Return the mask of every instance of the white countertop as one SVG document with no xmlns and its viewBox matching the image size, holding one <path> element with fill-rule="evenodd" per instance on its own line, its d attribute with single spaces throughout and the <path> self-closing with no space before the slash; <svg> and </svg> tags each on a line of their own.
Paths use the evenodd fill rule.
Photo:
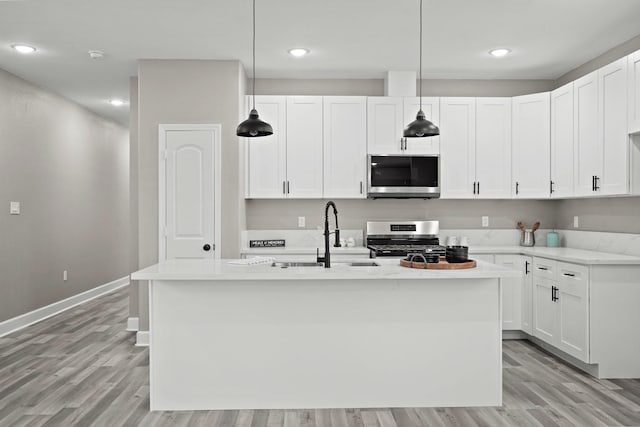
<svg viewBox="0 0 640 427">
<path fill-rule="evenodd" d="M 553 248 L 538 246 L 534 247 L 512 246 L 470 246 L 469 254 L 518 254 L 548 258 L 554 260 L 587 265 L 640 265 L 640 257 L 611 253 L 569 248 Z M 316 255 L 316 247 L 291 247 L 289 248 L 260 248 L 244 249 L 240 252 L 245 255 L 262 255 L 266 256 L 275 255 Z M 331 247 L 331 255 L 369 255 L 369 250 L 365 247 L 337 248 Z M 320 253 L 325 252 L 322 247 Z"/>
<path fill-rule="evenodd" d="M 469 248 L 470 254 L 518 254 L 541 257 L 561 261 L 587 265 L 640 265 L 640 257 L 618 254 L 578 249 L 568 248 L 533 247 L 511 246 L 473 246 Z"/>
<path fill-rule="evenodd" d="M 131 280 L 205 280 L 209 281 L 230 280 L 246 281 L 251 280 L 261 281 L 306 280 L 392 280 L 475 279 L 521 277 L 521 273 L 514 270 L 510 270 L 490 263 L 478 262 L 477 268 L 456 270 L 424 270 L 401 267 L 398 259 L 378 259 L 374 261 L 381 265 L 377 267 L 353 267 L 341 262 L 332 262 L 331 268 L 317 267 L 292 267 L 288 268 L 272 267 L 268 265 L 237 265 L 229 264 L 230 260 L 186 259 L 168 260 L 131 274 Z"/>
</svg>

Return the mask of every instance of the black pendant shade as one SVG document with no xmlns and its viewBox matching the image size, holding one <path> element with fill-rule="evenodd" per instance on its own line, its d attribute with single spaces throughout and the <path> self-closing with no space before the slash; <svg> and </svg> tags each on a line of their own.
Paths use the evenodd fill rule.
<svg viewBox="0 0 640 427">
<path fill-rule="evenodd" d="M 438 127 L 431 122 L 425 118 L 425 113 L 420 109 L 416 116 L 416 120 L 412 122 L 404 129 L 403 136 L 411 138 L 416 137 L 429 137 L 436 136 L 440 134 Z"/>
<path fill-rule="evenodd" d="M 420 0 L 419 19 L 420 24 L 419 27 L 419 62 L 420 66 L 419 85 L 419 91 L 420 107 L 416 117 L 416 120 L 407 125 L 402 135 L 409 138 L 430 137 L 440 135 L 439 128 L 430 121 L 426 119 L 425 115 L 422 109 L 422 49 L 423 27 L 422 23 L 423 11 L 423 0 Z"/>
<path fill-rule="evenodd" d="M 272 126 L 265 122 L 259 119 L 258 112 L 254 109 L 252 109 L 249 115 L 249 118 L 238 125 L 236 132 L 237 136 L 246 137 L 258 137 L 272 135 L 273 131 Z"/>
<path fill-rule="evenodd" d="M 255 107 L 255 83 L 256 79 L 255 72 L 255 41 L 256 43 L 255 18 L 256 0 L 253 0 L 253 22 L 253 34 L 252 57 L 252 75 L 253 79 L 252 90 L 252 108 L 249 114 L 249 118 L 238 125 L 236 132 L 237 136 L 250 138 L 267 136 L 273 134 L 273 129 L 271 125 L 259 119 L 259 115 Z"/>
</svg>

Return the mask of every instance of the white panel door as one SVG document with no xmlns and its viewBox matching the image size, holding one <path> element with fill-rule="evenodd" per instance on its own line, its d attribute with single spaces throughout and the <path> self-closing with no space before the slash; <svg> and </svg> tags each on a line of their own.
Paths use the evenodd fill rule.
<svg viewBox="0 0 640 427">
<path fill-rule="evenodd" d="M 476 173 L 475 167 L 476 123 L 476 105 L 475 98 L 463 98 L 449 97 L 440 99 L 440 112 L 441 124 L 440 128 L 441 156 L 441 169 L 440 173 L 442 198 L 456 199 L 467 199 L 474 198 L 474 185 Z"/>
<path fill-rule="evenodd" d="M 594 72 L 574 81 L 574 126 L 575 150 L 574 155 L 575 195 L 582 196 L 596 195 L 594 183 L 595 176 L 602 176 L 602 159 L 603 153 L 602 140 L 599 136 L 598 115 L 598 83 L 597 72 Z"/>
<path fill-rule="evenodd" d="M 440 147 L 439 145 L 440 139 L 438 135 L 433 137 L 411 138 L 405 138 L 405 152 L 412 154 L 439 154 Z M 422 97 L 422 109 L 426 118 L 440 128 L 440 101 L 438 97 Z M 420 107 L 420 97 L 404 97 L 404 119 L 403 123 L 404 127 L 415 120 Z"/>
<path fill-rule="evenodd" d="M 316 96 L 295 96 L 287 98 L 287 178 L 286 193 L 289 198 L 321 198 L 323 194 L 323 106 L 322 97 Z"/>
<path fill-rule="evenodd" d="M 499 265 L 512 270 L 516 270 L 522 272 L 522 277 L 517 278 L 501 279 L 502 297 L 502 330 L 520 330 L 522 326 L 522 298 L 524 275 L 523 267 L 524 267 L 523 257 L 518 255 L 495 255 L 495 264 Z"/>
<path fill-rule="evenodd" d="M 588 298 L 588 288 L 589 278 L 588 267 L 563 263 L 558 263 L 560 275 L 557 294 L 558 299 L 557 304 L 559 313 L 558 318 L 558 340 L 557 345 L 559 349 L 585 362 L 589 362 L 589 321 Z"/>
<path fill-rule="evenodd" d="M 538 338 L 552 345 L 556 345 L 557 335 L 557 315 L 558 311 L 556 306 L 556 302 L 552 301 L 552 288 L 557 285 L 551 280 L 534 276 L 533 277 L 533 335 Z"/>
<path fill-rule="evenodd" d="M 255 138 L 246 138 L 247 146 L 247 176 L 248 186 L 247 197 L 252 198 L 285 198 L 286 163 L 286 96 L 256 96 L 256 108 L 262 120 L 270 124 L 273 128 L 273 135 Z M 251 99 L 247 96 L 247 106 L 251 106 Z"/>
<path fill-rule="evenodd" d="M 214 258 L 215 227 L 214 206 L 215 189 L 214 174 L 214 155 L 215 135 L 212 130 L 169 130 L 165 132 L 166 150 L 165 162 L 166 216 L 160 215 L 166 217 L 166 259 L 181 258 Z"/>
<path fill-rule="evenodd" d="M 628 95 L 628 133 L 636 133 L 640 132 L 640 50 L 626 57 L 628 58 Z"/>
<path fill-rule="evenodd" d="M 367 113 L 368 127 L 367 134 L 367 152 L 370 154 L 395 154 L 403 152 L 403 138 L 402 138 L 404 126 L 403 101 L 403 97 L 367 97 Z"/>
<path fill-rule="evenodd" d="M 574 180 L 574 108 L 573 81 L 551 92 L 551 197 L 569 197 L 573 196 L 574 190 L 573 186 Z"/>
<path fill-rule="evenodd" d="M 491 199 L 511 198 L 511 126 L 512 120 L 511 113 L 512 109 L 511 98 L 476 98 L 476 146 L 475 150 L 476 156 L 475 162 L 476 176 L 476 197 Z"/>
<path fill-rule="evenodd" d="M 324 97 L 323 101 L 324 117 L 324 141 L 323 145 L 324 153 L 324 198 L 366 198 L 366 163 L 367 155 L 366 150 L 367 104 L 366 97 Z"/>
<path fill-rule="evenodd" d="M 513 152 L 512 161 L 513 195 L 517 198 L 548 198 L 550 185 L 550 92 L 541 93 L 516 97 L 512 98 L 513 110 L 512 130 L 513 134 Z"/>
<path fill-rule="evenodd" d="M 598 70 L 599 112 L 600 137 L 603 145 L 603 160 L 602 175 L 598 177 L 597 183 L 599 188 L 598 193 L 605 195 L 620 195 L 629 193 L 629 141 L 627 121 L 628 93 L 627 82 L 627 58 L 625 57 Z"/>
</svg>

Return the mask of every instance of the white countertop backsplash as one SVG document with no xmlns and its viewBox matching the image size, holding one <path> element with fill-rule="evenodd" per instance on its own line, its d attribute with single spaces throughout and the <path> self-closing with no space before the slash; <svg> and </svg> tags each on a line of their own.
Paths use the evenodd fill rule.
<svg viewBox="0 0 640 427">
<path fill-rule="evenodd" d="M 574 230 L 556 230 L 560 237 L 560 248 L 546 248 L 546 235 L 551 229 L 539 229 L 536 233 L 536 246 L 531 248 L 519 246 L 521 231 L 517 229 L 440 229 L 440 241 L 444 244 L 449 236 L 467 237 L 471 253 L 521 253 L 534 256 L 552 257 L 562 261 L 592 264 L 618 263 L 623 264 L 640 264 L 640 234 L 598 232 Z M 243 255 L 295 254 L 297 255 L 315 254 L 316 248 L 324 248 L 322 230 L 248 230 L 243 233 Z M 354 255 L 369 254 L 364 246 L 362 230 L 341 230 L 341 238 L 353 237 L 356 243 L 354 248 L 331 248 L 331 252 L 335 254 Z M 286 239 L 286 248 L 249 248 L 249 239 Z"/>
</svg>

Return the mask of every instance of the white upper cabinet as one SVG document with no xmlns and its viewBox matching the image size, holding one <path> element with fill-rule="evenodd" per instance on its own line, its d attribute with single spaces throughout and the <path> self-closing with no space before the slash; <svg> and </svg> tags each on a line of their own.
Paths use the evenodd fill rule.
<svg viewBox="0 0 640 427">
<path fill-rule="evenodd" d="M 440 173 L 442 198 L 473 198 L 474 194 L 476 146 L 476 98 L 459 98 L 451 97 L 440 99 L 440 107 L 441 133 L 440 137 L 441 151 L 441 168 Z"/>
<path fill-rule="evenodd" d="M 512 151 L 512 193 L 515 198 L 548 198 L 550 194 L 550 92 L 545 92 L 531 95 L 519 96 L 512 98 L 513 106 L 512 135 L 513 139 Z"/>
<path fill-rule="evenodd" d="M 404 148 L 404 152 L 411 154 L 439 154 L 439 136 L 433 137 L 411 138 L 405 138 Z M 436 97 L 422 97 L 422 109 L 425 114 L 426 119 L 430 121 L 440 128 L 440 99 Z M 414 121 L 420 108 L 420 97 L 404 97 L 404 112 L 403 129 L 410 123 Z"/>
<path fill-rule="evenodd" d="M 286 184 L 286 141 L 286 96 L 256 96 L 256 108 L 262 120 L 270 124 L 274 131 L 273 135 L 255 138 L 246 138 L 247 144 L 246 148 L 247 152 L 246 176 L 247 184 L 246 197 L 251 198 L 285 198 Z M 247 106 L 251 106 L 251 98 L 247 97 Z"/>
<path fill-rule="evenodd" d="M 367 102 L 366 97 L 350 96 L 352 97 L 324 97 L 324 141 L 323 145 L 324 153 L 324 198 L 366 198 L 366 166 Z"/>
<path fill-rule="evenodd" d="M 598 83 L 597 72 L 592 72 L 574 82 L 574 122 L 575 152 L 574 156 L 575 194 L 580 196 L 595 195 L 595 177 L 602 174 L 602 147 L 598 133 Z"/>
<path fill-rule="evenodd" d="M 512 142 L 511 138 L 512 110 L 511 98 L 476 98 L 476 136 L 475 159 L 475 193 L 477 198 L 501 199 L 511 197 L 511 150 Z"/>
<path fill-rule="evenodd" d="M 571 197 L 574 193 L 574 110 L 574 84 L 571 82 L 551 92 L 551 185 L 550 190 L 552 198 L 561 197 Z"/>
<path fill-rule="evenodd" d="M 640 132 L 640 51 L 638 51 L 628 56 L 628 92 L 629 96 L 628 103 L 628 133 L 636 133 Z"/>
<path fill-rule="evenodd" d="M 601 177 L 599 174 L 596 181 L 599 193 L 603 195 L 614 195 L 627 194 L 629 190 L 629 141 L 627 121 L 628 92 L 627 87 L 627 58 L 625 57 L 598 70 L 598 84 L 599 96 L 598 123 L 600 127 L 599 136 L 603 148 L 600 156 L 602 160 Z"/>
<path fill-rule="evenodd" d="M 402 153 L 404 150 L 404 140 L 402 136 L 404 127 L 404 99 L 401 97 L 367 97 L 367 117 L 368 121 L 367 136 L 367 152 L 370 154 L 387 154 Z"/>
<path fill-rule="evenodd" d="M 286 133 L 287 143 L 287 196 L 291 198 L 321 198 L 323 194 L 323 149 L 322 145 L 323 133 L 323 101 L 321 96 L 292 96 L 287 98 L 287 129 Z"/>
</svg>

